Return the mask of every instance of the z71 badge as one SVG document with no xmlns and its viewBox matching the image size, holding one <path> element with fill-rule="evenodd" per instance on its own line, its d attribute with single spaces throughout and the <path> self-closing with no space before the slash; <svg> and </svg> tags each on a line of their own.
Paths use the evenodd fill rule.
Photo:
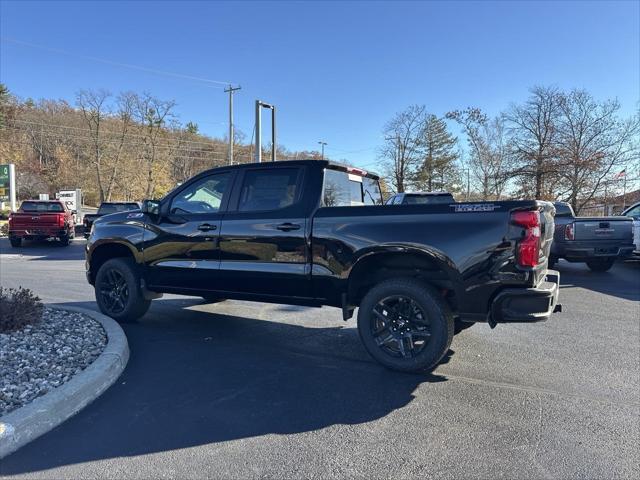
<svg viewBox="0 0 640 480">
<path fill-rule="evenodd" d="M 497 205 L 491 204 L 455 204 L 450 206 L 454 207 L 456 213 L 477 212 L 482 212 L 493 211 L 498 208 L 501 208 Z"/>
</svg>

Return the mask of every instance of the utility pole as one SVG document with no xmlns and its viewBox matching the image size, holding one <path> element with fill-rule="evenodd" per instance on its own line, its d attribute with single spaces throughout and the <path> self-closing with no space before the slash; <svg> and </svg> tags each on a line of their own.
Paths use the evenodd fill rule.
<svg viewBox="0 0 640 480">
<path fill-rule="evenodd" d="M 326 144 L 327 146 L 327 142 L 322 141 L 318 141 L 318 145 L 319 143 L 321 146 L 321 159 L 324 160 L 324 148 Z"/>
<path fill-rule="evenodd" d="M 271 136 L 272 144 L 271 158 L 274 163 L 276 160 L 276 106 L 258 100 L 256 100 L 255 107 L 255 163 L 261 163 L 262 154 L 261 147 L 261 108 L 267 108 L 271 110 L 272 128 Z"/>
<path fill-rule="evenodd" d="M 240 90 L 241 88 L 240 86 L 236 87 L 229 85 L 229 87 L 223 91 L 229 94 L 229 165 L 233 165 L 234 147 L 234 135 L 233 112 L 233 96 L 234 92 Z"/>
</svg>

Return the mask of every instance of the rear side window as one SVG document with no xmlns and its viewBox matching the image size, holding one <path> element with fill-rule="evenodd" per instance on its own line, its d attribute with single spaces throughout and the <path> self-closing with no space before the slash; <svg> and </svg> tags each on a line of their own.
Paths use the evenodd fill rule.
<svg viewBox="0 0 640 480">
<path fill-rule="evenodd" d="M 327 207 L 344 206 L 371 205 L 376 205 L 381 204 L 381 194 L 377 180 L 336 170 L 325 169 L 323 192 L 323 200 L 322 205 Z"/>
<path fill-rule="evenodd" d="M 288 207 L 295 203 L 298 192 L 298 185 L 297 181 L 299 172 L 298 168 L 274 168 L 268 169 L 249 170 L 245 173 L 238 207 L 238 211 L 257 211 L 276 210 Z"/>
<path fill-rule="evenodd" d="M 20 209 L 24 212 L 52 212 L 59 213 L 64 211 L 62 204 L 55 202 L 50 203 L 40 202 L 23 202 Z"/>
</svg>

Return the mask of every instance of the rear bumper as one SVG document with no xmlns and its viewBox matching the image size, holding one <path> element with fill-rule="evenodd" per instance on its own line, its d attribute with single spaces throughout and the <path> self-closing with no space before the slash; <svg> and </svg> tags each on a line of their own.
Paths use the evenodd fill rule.
<svg viewBox="0 0 640 480">
<path fill-rule="evenodd" d="M 561 306 L 558 302 L 560 272 L 553 270 L 548 270 L 545 280 L 534 288 L 509 288 L 502 291 L 497 295 L 492 304 L 490 322 L 495 323 L 514 323 L 546 321 L 552 313 L 561 311 Z"/>
<path fill-rule="evenodd" d="M 9 236 L 16 238 L 43 238 L 58 237 L 68 235 L 68 231 L 63 228 L 57 227 L 41 227 L 43 228 L 23 229 L 13 229 L 9 231 Z"/>
<path fill-rule="evenodd" d="M 590 258 L 599 257 L 627 257 L 632 255 L 635 247 L 633 244 L 607 243 L 600 244 L 586 243 L 583 244 L 577 243 L 565 245 L 563 249 L 556 254 L 559 257 L 564 258 L 570 261 L 583 261 Z"/>
</svg>

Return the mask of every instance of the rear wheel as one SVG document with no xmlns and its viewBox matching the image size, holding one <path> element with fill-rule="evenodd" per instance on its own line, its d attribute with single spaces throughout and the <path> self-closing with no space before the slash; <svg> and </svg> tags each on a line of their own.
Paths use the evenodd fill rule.
<svg viewBox="0 0 640 480">
<path fill-rule="evenodd" d="M 20 247 L 22 243 L 22 238 L 18 237 L 11 237 L 9 238 L 11 246 L 15 248 Z"/>
<path fill-rule="evenodd" d="M 69 236 L 67 235 L 63 235 L 59 237 L 59 241 L 61 246 L 69 246 L 71 242 L 71 240 Z"/>
<path fill-rule="evenodd" d="M 146 300 L 140 287 L 140 278 L 133 261 L 127 258 L 114 258 L 104 263 L 100 268 L 96 276 L 95 287 L 96 299 L 101 312 L 120 322 L 132 322 L 143 316 L 147 311 L 150 305 L 151 300 Z"/>
<path fill-rule="evenodd" d="M 358 329 L 362 342 L 371 356 L 387 368 L 405 372 L 418 372 L 434 368 L 449 349 L 454 333 L 454 321 L 449 308 L 433 288 L 426 284 L 410 278 L 398 278 L 384 281 L 372 288 L 361 302 L 358 314 Z"/>
<path fill-rule="evenodd" d="M 606 258 L 598 258 L 585 261 L 587 265 L 593 272 L 603 272 L 607 271 L 612 267 L 615 262 L 615 257 L 608 257 Z"/>
<path fill-rule="evenodd" d="M 548 268 L 551 269 L 555 266 L 558 260 L 558 259 L 556 256 L 552 255 L 550 255 L 548 261 Z"/>
</svg>

